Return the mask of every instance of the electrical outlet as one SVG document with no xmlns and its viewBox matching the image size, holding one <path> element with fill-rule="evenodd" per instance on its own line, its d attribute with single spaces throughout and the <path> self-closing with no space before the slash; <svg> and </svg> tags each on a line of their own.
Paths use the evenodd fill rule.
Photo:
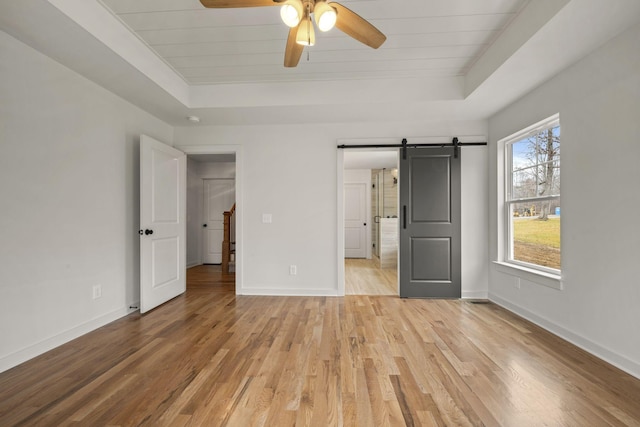
<svg viewBox="0 0 640 427">
<path fill-rule="evenodd" d="M 272 214 L 270 214 L 264 213 L 262 216 L 262 222 L 268 224 L 272 223 Z"/>
<path fill-rule="evenodd" d="M 93 299 L 96 299 L 101 298 L 102 292 L 101 285 L 99 284 L 93 286 Z"/>
<path fill-rule="evenodd" d="M 290 265 L 289 275 L 297 275 L 297 266 L 295 265 Z"/>
</svg>

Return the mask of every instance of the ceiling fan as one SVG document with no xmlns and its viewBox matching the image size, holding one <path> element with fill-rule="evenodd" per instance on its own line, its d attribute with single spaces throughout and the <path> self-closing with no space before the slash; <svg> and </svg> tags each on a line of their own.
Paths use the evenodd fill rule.
<svg viewBox="0 0 640 427">
<path fill-rule="evenodd" d="M 315 33 L 311 17 L 312 13 L 318 29 L 326 32 L 335 26 L 341 31 L 364 44 L 376 49 L 384 43 L 386 36 L 370 23 L 346 7 L 336 2 L 329 2 L 325 0 L 199 0 L 206 8 L 235 8 L 269 6 L 281 6 L 281 18 L 290 29 L 286 45 L 284 63 L 284 67 L 296 67 L 299 61 L 305 46 L 313 46 L 315 42 Z"/>
</svg>

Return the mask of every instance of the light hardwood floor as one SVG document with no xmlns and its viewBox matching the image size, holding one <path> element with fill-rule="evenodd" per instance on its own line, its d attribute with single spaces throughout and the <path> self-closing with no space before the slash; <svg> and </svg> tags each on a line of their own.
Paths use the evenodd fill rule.
<svg viewBox="0 0 640 427">
<path fill-rule="evenodd" d="M 349 258 L 345 260 L 345 295 L 398 295 L 397 269 L 380 269 L 378 258 L 368 259 L 355 259 Z"/>
<path fill-rule="evenodd" d="M 640 381 L 492 304 L 477 304 L 456 300 L 410 300 L 389 296 L 305 297 L 234 296 L 232 275 L 211 280 L 211 268 L 190 269 L 188 292 L 146 315 L 132 314 L 6 372 L 0 374 L 0 426 L 220 426 L 381 426 L 428 425 L 451 426 L 640 426 Z"/>
</svg>

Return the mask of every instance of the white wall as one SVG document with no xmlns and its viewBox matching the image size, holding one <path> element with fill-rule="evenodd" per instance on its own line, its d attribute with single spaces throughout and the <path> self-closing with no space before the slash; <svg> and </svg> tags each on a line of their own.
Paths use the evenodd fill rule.
<svg viewBox="0 0 640 427">
<path fill-rule="evenodd" d="M 640 49 L 640 26 L 635 26 L 495 116 L 490 121 L 490 144 L 489 159 L 490 181 L 490 260 L 496 260 L 499 231 L 497 225 L 499 168 L 496 141 L 559 111 L 561 124 L 562 188 L 562 272 L 563 290 L 557 290 L 526 280 L 521 280 L 521 288 L 514 287 L 518 276 L 502 273 L 490 262 L 489 290 L 490 298 L 624 369 L 640 378 L 640 292 L 638 268 L 640 257 L 640 167 Z"/>
<path fill-rule="evenodd" d="M 198 162 L 198 168 L 201 179 L 234 179 L 236 171 L 235 168 L 236 167 L 235 162 Z"/>
<path fill-rule="evenodd" d="M 237 292 L 248 294 L 295 294 L 334 295 L 338 294 L 337 273 L 337 139 L 349 138 L 395 137 L 399 142 L 403 137 L 483 135 L 487 134 L 486 121 L 451 123 L 430 121 L 419 123 L 325 124 L 311 125 L 176 127 L 175 141 L 183 146 L 219 144 L 240 144 L 243 149 L 243 160 L 239 173 L 243 175 L 243 265 L 243 285 Z M 486 160 L 486 147 L 463 149 L 463 168 L 470 167 L 463 174 L 463 206 L 470 203 L 475 209 L 463 212 L 463 296 L 487 296 L 486 242 L 487 238 L 487 173 L 485 164 Z M 262 213 L 271 213 L 274 221 L 270 224 L 262 224 Z M 298 275 L 289 276 L 289 266 L 293 264 L 297 265 Z"/>
<path fill-rule="evenodd" d="M 488 295 L 488 267 L 486 262 L 487 252 L 487 242 L 489 238 L 487 224 L 489 220 L 489 196 L 487 163 L 488 159 L 488 151 L 486 146 L 471 146 L 461 148 L 461 231 L 462 238 L 461 261 L 462 298 L 486 299 Z"/>
<path fill-rule="evenodd" d="M 128 313 L 128 306 L 139 301 L 139 238 L 137 234 L 139 219 L 139 134 L 144 133 L 167 142 L 172 143 L 174 129 L 0 31 L 0 148 L 0 195 L 2 202 L 0 219 L 0 372 L 8 368 Z M 92 300 L 92 286 L 102 285 L 102 298 Z"/>
</svg>

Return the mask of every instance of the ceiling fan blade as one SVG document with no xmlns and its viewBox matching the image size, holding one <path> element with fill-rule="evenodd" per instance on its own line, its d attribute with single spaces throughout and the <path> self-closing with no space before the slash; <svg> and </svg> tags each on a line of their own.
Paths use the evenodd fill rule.
<svg viewBox="0 0 640 427">
<path fill-rule="evenodd" d="M 203 6 L 207 8 L 234 8 L 253 7 L 270 6 L 274 6 L 285 1 L 286 0 L 200 0 Z"/>
<path fill-rule="evenodd" d="M 356 13 L 336 2 L 332 2 L 328 4 L 337 10 L 337 16 L 336 27 L 343 32 L 364 44 L 376 49 L 382 45 L 386 41 L 386 36 L 370 23 Z"/>
<path fill-rule="evenodd" d="M 284 67 L 296 67 L 298 64 L 305 46 L 296 43 L 296 38 L 298 31 L 299 25 L 290 29 L 286 45 L 284 63 Z"/>
</svg>

